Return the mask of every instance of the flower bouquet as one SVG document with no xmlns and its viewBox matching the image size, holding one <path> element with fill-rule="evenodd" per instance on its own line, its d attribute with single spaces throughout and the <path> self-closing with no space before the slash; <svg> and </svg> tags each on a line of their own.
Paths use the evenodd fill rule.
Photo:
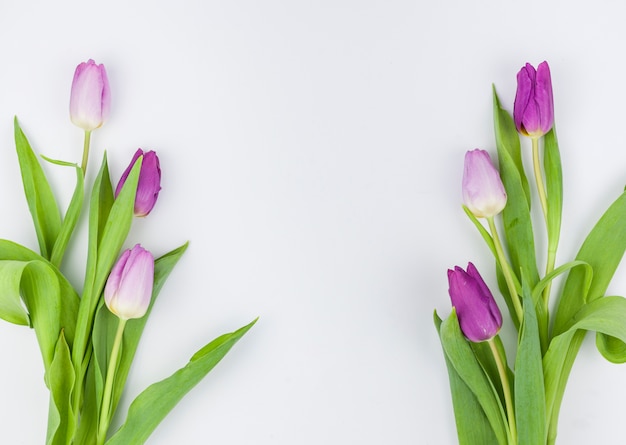
<svg viewBox="0 0 626 445">
<path fill-rule="evenodd" d="M 84 145 L 81 165 L 42 157 L 48 163 L 75 171 L 76 185 L 67 209 L 62 213 L 38 158 L 15 118 L 15 142 L 24 190 L 38 241 L 39 253 L 9 240 L 0 239 L 0 318 L 15 324 L 33 327 L 41 351 L 45 373 L 44 381 L 50 393 L 46 445 L 89 444 L 143 444 L 174 406 L 226 355 L 231 348 L 251 327 L 255 321 L 231 333 L 220 336 L 196 352 L 185 365 L 169 377 L 146 388 L 131 404 L 122 425 L 115 431 L 111 431 L 111 420 L 118 406 L 147 318 L 166 279 L 187 248 L 187 243 L 155 259 L 150 251 L 139 245 L 123 250 L 134 217 L 147 217 L 155 204 L 161 188 L 161 173 L 159 159 L 155 152 L 138 149 L 114 189 L 109 172 L 106 152 L 86 200 L 85 184 L 92 132 L 106 121 L 110 108 L 110 89 L 105 67 L 90 60 L 76 68 L 71 90 L 70 105 L 70 120 L 84 131 Z M 88 206 L 86 220 L 88 224 L 87 257 L 84 279 L 80 288 L 71 282 L 64 272 L 63 261 L 76 227 L 81 220 L 84 204 Z"/>
<path fill-rule="evenodd" d="M 515 444 L 526 445 L 555 444 L 559 412 L 570 372 L 587 332 L 595 332 L 597 349 L 610 363 L 626 362 L 626 299 L 620 296 L 606 296 L 605 292 L 626 250 L 626 193 L 620 190 L 615 200 L 597 222 L 581 245 L 575 258 L 559 264 L 556 260 L 561 226 L 563 188 L 560 156 L 554 123 L 553 91 L 549 66 L 545 61 L 536 68 L 527 63 L 519 72 L 512 116 L 503 108 L 494 87 L 493 106 L 498 170 L 485 150 L 475 150 L 466 152 L 462 188 L 465 213 L 476 228 L 495 259 L 497 286 L 517 333 L 516 349 L 508 354 L 515 361 L 507 363 L 507 353 L 499 334 L 504 319 L 490 289 L 472 262 L 464 269 L 458 266 L 448 271 L 449 292 L 453 308 L 451 313 L 444 321 L 435 313 L 434 318 L 447 364 L 459 444 Z M 545 264 L 537 264 L 536 239 L 544 239 Z M 537 195 L 541 212 L 531 212 L 531 199 Z M 533 182 L 527 180 L 526 163 L 532 163 Z M 528 144 L 532 153 L 525 155 Z"/>
</svg>

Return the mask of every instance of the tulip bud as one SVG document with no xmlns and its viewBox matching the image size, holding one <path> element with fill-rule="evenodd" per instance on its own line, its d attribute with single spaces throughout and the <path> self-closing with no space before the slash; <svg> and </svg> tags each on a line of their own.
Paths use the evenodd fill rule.
<svg viewBox="0 0 626 445">
<path fill-rule="evenodd" d="M 109 310 L 121 319 L 125 320 L 143 317 L 148 309 L 151 299 L 154 277 L 154 259 L 151 253 L 137 244 L 131 249 L 124 251 L 110 273 L 104 291 L 104 300 Z"/>
<path fill-rule="evenodd" d="M 71 88 L 70 105 L 70 117 L 72 122 L 79 127 L 86 131 L 91 131 L 101 126 L 108 119 L 110 108 L 110 96 L 109 83 L 104 65 L 98 65 L 91 59 L 87 62 L 81 63 L 76 68 Z"/>
<path fill-rule="evenodd" d="M 115 190 L 115 198 L 119 194 L 132 168 L 139 157 L 143 156 L 138 182 L 134 207 L 134 215 L 140 217 L 147 216 L 153 208 L 157 200 L 159 192 L 161 189 L 160 185 L 161 175 L 160 165 L 158 157 L 154 151 L 149 151 L 144 153 L 142 149 L 138 149 L 135 153 L 129 165 L 122 175 Z"/>
<path fill-rule="evenodd" d="M 502 315 L 490 291 L 474 265 L 470 262 L 467 267 L 467 272 L 457 265 L 454 270 L 448 270 L 449 292 L 452 304 L 455 308 L 462 332 L 471 342 L 481 342 L 493 338 L 499 331 L 502 325 Z"/>
<path fill-rule="evenodd" d="M 521 134 L 535 138 L 540 137 L 549 132 L 554 123 L 554 115 L 553 94 L 549 65 L 545 61 L 538 65 L 537 70 L 531 65 L 527 63 L 517 74 L 517 88 L 514 106 L 514 121 L 517 129 Z"/>
<path fill-rule="evenodd" d="M 493 165 L 489 154 L 483 150 L 475 149 L 466 153 L 465 158 L 462 185 L 463 200 L 466 207 L 477 217 L 483 217 L 487 218 L 495 216 L 503 210 L 506 204 L 507 196 L 498 172 Z"/>
</svg>

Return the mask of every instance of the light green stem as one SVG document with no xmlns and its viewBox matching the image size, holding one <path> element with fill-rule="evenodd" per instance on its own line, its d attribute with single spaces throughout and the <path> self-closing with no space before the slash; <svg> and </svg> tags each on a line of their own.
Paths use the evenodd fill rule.
<svg viewBox="0 0 626 445">
<path fill-rule="evenodd" d="M 86 174 L 86 171 L 88 163 L 90 144 L 91 131 L 85 131 L 84 138 L 83 154 L 82 159 L 81 167 L 83 174 L 83 178 Z"/>
<path fill-rule="evenodd" d="M 545 275 L 547 275 L 554 270 L 556 258 L 556 245 L 552 242 L 548 224 L 548 212 L 547 195 L 540 161 L 539 150 L 539 137 L 532 137 L 532 143 L 533 163 L 535 180 L 538 194 L 542 209 L 547 232 L 548 242 L 547 260 L 546 263 Z M 548 313 L 549 296 L 551 291 L 551 282 L 546 285 L 543 291 L 542 297 L 545 313 Z"/>
<path fill-rule="evenodd" d="M 511 267 L 504 253 L 502 246 L 493 217 L 488 217 L 487 219 L 488 223 L 494 243 L 494 245 L 509 292 L 520 326 L 523 319 L 523 311 L 519 297 L 516 289 Z"/>
<path fill-rule="evenodd" d="M 547 227 L 547 219 L 548 211 L 547 204 L 546 191 L 539 156 L 539 139 L 534 137 L 530 140 L 532 140 L 532 148 L 533 160 L 534 174 L 538 193 L 543 213 L 544 218 Z"/>
<path fill-rule="evenodd" d="M 494 340 L 495 337 L 487 341 L 494 357 L 500 377 L 505 400 L 510 437 L 509 438 L 509 445 L 517 445 L 517 433 L 513 400 L 511 394 L 511 390 L 508 378 L 508 374 L 505 365 L 505 360 L 502 358 Z"/>
<path fill-rule="evenodd" d="M 106 439 L 106 436 L 110 421 L 111 409 L 111 401 L 113 384 L 115 377 L 125 325 L 127 320 L 124 320 L 120 318 L 112 349 L 106 377 L 100 414 L 98 422 L 98 428 L 97 445 L 103 445 Z"/>
</svg>

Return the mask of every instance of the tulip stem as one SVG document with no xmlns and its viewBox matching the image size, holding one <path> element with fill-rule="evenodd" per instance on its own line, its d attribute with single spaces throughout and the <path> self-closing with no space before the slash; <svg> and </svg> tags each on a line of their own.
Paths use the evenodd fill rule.
<svg viewBox="0 0 626 445">
<path fill-rule="evenodd" d="M 498 235 L 496 225 L 493 217 L 488 217 L 487 220 L 492 236 L 496 252 L 509 292 L 520 326 L 523 318 L 523 311 L 516 287 L 511 268 L 505 255 L 503 249 L 500 239 Z"/>
<path fill-rule="evenodd" d="M 112 390 L 118 363 L 125 325 L 127 320 L 120 318 L 111 353 L 108 367 L 106 377 L 101 408 L 100 416 L 98 420 L 98 424 L 97 445 L 103 445 L 105 441 L 108 428 L 110 423 Z"/>
<path fill-rule="evenodd" d="M 493 337 L 487 341 L 494 357 L 500 377 L 505 400 L 510 435 L 509 445 L 517 445 L 517 434 L 515 416 L 513 400 L 511 394 L 511 390 L 509 382 L 507 370 L 505 365 L 506 361 L 501 355 L 499 350 L 496 345 Z"/>
<path fill-rule="evenodd" d="M 548 209 L 547 204 L 546 192 L 539 156 L 539 138 L 533 137 L 532 139 L 531 137 L 532 143 L 533 165 L 534 169 L 534 174 L 538 193 L 545 221 L 547 226 Z"/>
<path fill-rule="evenodd" d="M 541 204 L 547 231 L 548 233 L 548 248 L 545 275 L 547 275 L 554 270 L 556 256 L 556 245 L 551 238 L 551 235 L 548 224 L 548 214 L 547 195 L 542 172 L 539 156 L 539 138 L 533 136 L 532 141 L 532 146 L 534 173 L 539 197 Z M 547 314 L 548 309 L 548 305 L 551 288 L 551 282 L 549 282 L 544 289 L 542 294 L 544 309 Z M 558 235 L 556 239 L 558 243 Z"/>
<path fill-rule="evenodd" d="M 81 167 L 83 174 L 83 178 L 86 174 L 86 171 L 87 167 L 89 154 L 90 144 L 91 131 L 86 130 L 84 134 L 84 140 L 83 153 Z"/>
</svg>

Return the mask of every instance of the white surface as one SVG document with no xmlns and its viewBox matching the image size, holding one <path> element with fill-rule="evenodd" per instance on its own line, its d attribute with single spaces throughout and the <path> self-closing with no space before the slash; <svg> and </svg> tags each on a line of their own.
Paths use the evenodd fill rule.
<svg viewBox="0 0 626 445">
<path fill-rule="evenodd" d="M 191 1 L 28 1 L 0 5 L 0 236 L 37 247 L 22 193 L 12 136 L 12 118 L 16 114 L 36 150 L 51 157 L 79 161 L 83 135 L 68 119 L 69 88 L 75 65 L 91 57 L 108 68 L 113 100 L 111 120 L 93 135 L 91 178 L 106 148 L 114 178 L 118 177 L 137 147 L 158 150 L 163 170 L 163 191 L 151 216 L 135 223 L 128 244 L 139 242 L 159 255 L 189 239 L 190 248 L 164 288 L 142 340 L 122 409 L 147 385 L 172 373 L 207 341 L 261 316 L 259 322 L 196 389 L 181 402 L 148 441 L 152 444 L 453 444 L 456 439 L 445 364 L 432 321 L 433 308 L 445 317 L 450 312 L 445 269 L 472 260 L 493 284 L 492 259 L 460 207 L 460 184 L 464 151 L 478 147 L 494 152 L 491 113 L 491 83 L 495 83 L 505 107 L 512 109 L 516 72 L 526 62 L 550 61 L 565 179 L 564 224 L 559 263 L 573 256 L 584 236 L 626 182 L 626 148 L 623 141 L 625 82 L 623 7 L 619 2 L 471 1 Z M 589 340 L 581 351 L 568 386 L 561 416 L 559 444 L 622 444 L 626 368 L 605 363 Z M 2 321 L 0 328 L 1 443 L 43 444 L 48 399 L 34 333 Z M 47 167 L 61 200 L 69 200 L 73 172 Z M 80 283 L 84 262 L 84 230 L 67 265 L 74 283 Z M 626 294 L 625 269 L 621 267 L 610 291 Z"/>
</svg>

